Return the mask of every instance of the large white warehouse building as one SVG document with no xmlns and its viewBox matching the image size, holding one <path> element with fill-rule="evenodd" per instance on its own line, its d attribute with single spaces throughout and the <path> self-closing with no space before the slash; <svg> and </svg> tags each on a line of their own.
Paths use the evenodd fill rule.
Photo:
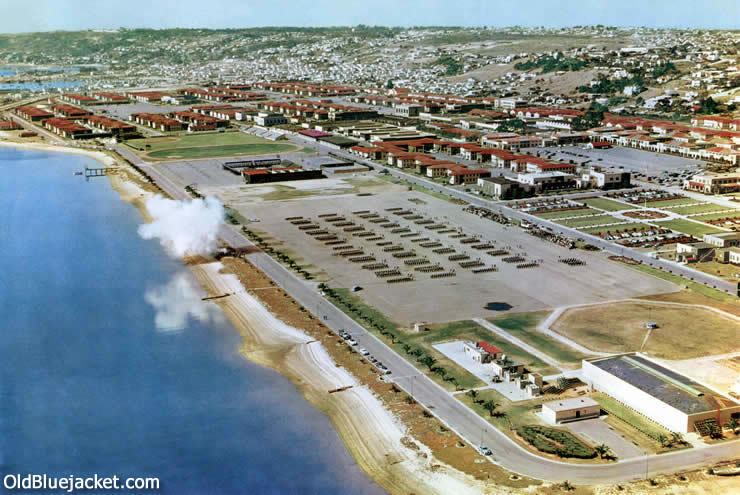
<svg viewBox="0 0 740 495">
<path fill-rule="evenodd" d="M 721 425 L 725 425 L 731 416 L 740 417 L 740 403 L 715 393 L 704 386 L 639 354 L 627 354 L 583 361 L 583 379 L 594 389 L 607 394 L 673 432 L 687 433 L 697 430 L 697 423 L 719 419 Z"/>
</svg>

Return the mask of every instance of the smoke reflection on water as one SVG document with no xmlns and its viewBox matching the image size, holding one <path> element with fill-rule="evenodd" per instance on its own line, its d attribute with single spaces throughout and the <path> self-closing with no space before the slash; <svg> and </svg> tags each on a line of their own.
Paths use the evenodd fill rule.
<svg viewBox="0 0 740 495">
<path fill-rule="evenodd" d="M 154 322 L 157 329 L 164 332 L 182 331 L 186 327 L 190 319 L 196 320 L 203 323 L 218 323 L 223 322 L 224 318 L 219 308 L 214 303 L 201 300 L 205 294 L 199 289 L 187 272 L 181 272 L 174 275 L 170 281 L 163 285 L 150 289 L 145 292 L 144 298 L 155 310 Z"/>
</svg>

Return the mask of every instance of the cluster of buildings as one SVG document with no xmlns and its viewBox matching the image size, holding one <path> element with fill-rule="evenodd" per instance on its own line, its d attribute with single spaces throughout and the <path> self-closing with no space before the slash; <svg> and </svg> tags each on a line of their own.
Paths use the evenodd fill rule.
<svg viewBox="0 0 740 495">
<path fill-rule="evenodd" d="M 685 242 L 676 244 L 676 261 L 687 263 L 717 261 L 723 263 L 729 263 L 735 265 L 740 265 L 740 232 L 722 232 L 711 234 L 705 234 L 700 242 Z"/>
<path fill-rule="evenodd" d="M 515 384 L 517 388 L 523 391 L 527 397 L 533 398 L 542 394 L 542 390 L 543 380 L 541 375 L 527 371 L 523 364 L 515 362 L 509 357 L 498 347 L 484 341 L 479 341 L 475 342 L 463 342 L 464 354 L 474 361 L 485 366 L 493 371 L 494 381 L 505 382 L 511 382 Z"/>
<path fill-rule="evenodd" d="M 30 121 L 39 123 L 48 130 L 64 138 L 73 139 L 85 139 L 103 137 L 127 138 L 136 134 L 137 130 L 134 125 L 116 119 L 94 114 L 88 110 L 71 104 L 51 101 L 48 110 L 37 106 L 29 105 L 17 107 L 14 112 L 20 117 Z"/>
<path fill-rule="evenodd" d="M 609 169 L 592 166 L 580 170 L 575 164 L 551 161 L 532 155 L 514 153 L 496 146 L 500 143 L 497 136 L 487 136 L 482 139 L 483 144 L 460 142 L 430 137 L 406 139 L 371 140 L 370 145 L 356 145 L 349 148 L 351 152 L 364 158 L 384 161 L 389 165 L 404 169 L 409 169 L 431 178 L 448 177 L 450 184 L 478 184 L 486 195 L 503 199 L 513 199 L 556 190 L 595 188 L 614 189 L 629 187 L 631 182 L 631 174 L 625 170 Z M 454 160 L 455 156 L 482 164 L 490 164 L 490 168 L 466 166 Z M 506 177 L 500 176 L 492 177 L 492 168 L 504 169 L 514 174 Z M 513 137 L 506 133 L 505 140 Z"/>
<path fill-rule="evenodd" d="M 603 118 L 603 126 L 589 130 L 596 140 L 655 152 L 675 154 L 687 158 L 720 162 L 737 165 L 740 154 L 740 133 L 737 129 L 738 119 L 719 117 L 695 117 L 690 125 L 662 120 L 650 120 L 637 117 L 631 117 L 608 114 Z"/>
</svg>

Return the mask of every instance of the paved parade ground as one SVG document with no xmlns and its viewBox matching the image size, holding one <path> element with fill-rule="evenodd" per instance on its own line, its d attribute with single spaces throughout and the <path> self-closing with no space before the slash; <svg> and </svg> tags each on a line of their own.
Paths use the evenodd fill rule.
<svg viewBox="0 0 740 495">
<path fill-rule="evenodd" d="M 475 317 L 490 317 L 502 311 L 534 311 L 558 306 L 646 295 L 677 290 L 677 286 L 607 260 L 602 254 L 571 250 L 530 236 L 517 227 L 505 226 L 463 211 L 462 206 L 415 192 L 395 190 L 387 192 L 357 194 L 351 186 L 346 195 L 336 182 L 326 179 L 279 186 L 299 189 L 281 189 L 271 184 L 208 189 L 246 218 L 258 220 L 248 225 L 251 230 L 266 234 L 275 247 L 298 259 L 332 287 L 364 287 L 358 294 L 368 303 L 399 323 L 410 324 L 418 320 L 438 322 Z M 414 278 L 410 282 L 390 283 L 362 266 L 367 262 L 353 262 L 285 219 L 303 216 L 358 250 L 357 257 L 368 256 L 375 262 L 384 264 Z M 411 259 L 425 259 L 449 272 L 454 271 L 454 276 L 435 278 L 406 264 L 407 258 L 396 258 L 393 251 L 383 251 L 392 244 L 403 248 L 400 252 L 413 252 Z M 340 214 L 348 221 L 383 238 L 370 241 L 373 237 L 360 237 L 324 221 L 319 215 Z M 377 213 L 396 226 L 386 228 L 351 213 L 365 210 Z M 459 263 L 480 260 L 481 268 L 496 266 L 496 272 L 476 273 Z M 406 209 L 422 219 L 408 220 L 390 212 L 388 208 Z M 425 219 L 444 226 L 443 233 L 415 223 Z M 580 266 L 571 266 L 558 260 L 574 256 L 586 263 Z M 264 201 L 265 190 L 270 190 L 271 197 L 283 201 Z M 464 255 L 470 258 L 450 261 L 452 255 Z M 471 246 L 490 243 L 487 249 L 476 249 Z M 447 253 L 435 253 L 439 248 L 451 248 Z M 466 238 L 477 238 L 474 243 L 462 242 Z M 506 262 L 511 256 L 518 256 L 514 261 Z M 413 242 L 414 239 L 429 239 L 423 242 Z M 532 263 L 537 266 L 516 268 Z M 255 193 L 263 192 L 261 199 Z"/>
</svg>

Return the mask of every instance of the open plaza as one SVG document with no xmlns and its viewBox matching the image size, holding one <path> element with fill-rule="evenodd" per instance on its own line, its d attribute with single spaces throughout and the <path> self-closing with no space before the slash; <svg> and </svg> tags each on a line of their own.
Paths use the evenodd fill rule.
<svg viewBox="0 0 740 495">
<path fill-rule="evenodd" d="M 565 248 L 529 236 L 517 227 L 502 225 L 465 212 L 462 206 L 413 191 L 404 191 L 395 185 L 377 186 L 373 192 L 357 192 L 351 182 L 364 180 L 347 178 L 335 180 L 304 181 L 284 186 L 292 189 L 275 190 L 273 186 L 261 186 L 257 190 L 244 186 L 208 187 L 200 180 L 199 191 L 217 195 L 245 218 L 256 218 L 260 221 L 248 224 L 249 229 L 269 237 L 271 241 L 320 273 L 319 277 L 334 287 L 362 286 L 361 297 L 395 321 L 408 325 L 416 321 L 440 322 L 477 316 L 493 316 L 498 311 L 531 311 L 560 305 L 602 301 L 679 290 L 675 285 L 641 274 L 598 253 L 578 252 L 577 256 L 583 263 L 577 266 L 562 261 L 574 254 Z M 283 201 L 268 201 L 255 195 L 261 191 Z M 168 174 L 178 174 L 181 167 L 174 165 L 164 169 Z M 394 276 L 381 277 L 376 274 L 382 270 L 393 270 Z M 402 282 L 388 283 L 395 278 L 409 278 Z M 362 268 L 369 265 L 383 268 Z"/>
</svg>

